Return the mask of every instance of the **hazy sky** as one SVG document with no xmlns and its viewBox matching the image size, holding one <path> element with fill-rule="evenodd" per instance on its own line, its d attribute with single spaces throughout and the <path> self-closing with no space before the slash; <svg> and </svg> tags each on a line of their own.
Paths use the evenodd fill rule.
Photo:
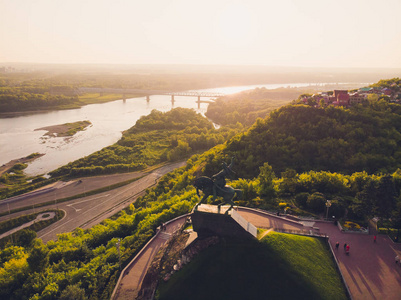
<svg viewBox="0 0 401 300">
<path fill-rule="evenodd" d="M 0 62 L 98 63 L 159 64 L 236 64 L 286 66 L 338 67 L 401 67 L 401 0 L 168 0 L 0 0 Z"/>
</svg>

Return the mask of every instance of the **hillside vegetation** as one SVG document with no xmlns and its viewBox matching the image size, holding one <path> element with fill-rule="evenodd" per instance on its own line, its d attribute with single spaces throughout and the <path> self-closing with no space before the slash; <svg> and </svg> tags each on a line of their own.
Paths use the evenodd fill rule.
<svg viewBox="0 0 401 300">
<path fill-rule="evenodd" d="M 298 172 L 313 170 L 320 171 L 320 170 L 350 174 L 354 172 L 365 171 L 370 174 L 380 172 L 393 172 L 401 167 L 401 105 L 382 102 L 366 106 L 358 106 L 347 109 L 334 107 L 320 108 L 302 105 L 288 105 L 271 113 L 269 118 L 258 120 L 249 131 L 236 137 L 228 142 L 225 152 L 236 154 L 241 167 L 240 177 L 252 177 L 258 175 L 258 169 L 264 162 L 268 162 L 278 174 L 290 167 Z"/>
</svg>

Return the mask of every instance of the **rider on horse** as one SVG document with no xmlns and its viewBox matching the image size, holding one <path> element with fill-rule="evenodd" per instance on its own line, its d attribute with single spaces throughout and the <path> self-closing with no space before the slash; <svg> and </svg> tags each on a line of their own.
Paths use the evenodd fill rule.
<svg viewBox="0 0 401 300">
<path fill-rule="evenodd" d="M 213 187 L 213 197 L 215 200 L 216 196 L 216 193 L 217 189 L 224 190 L 225 185 L 226 187 L 226 182 L 225 177 L 232 174 L 236 174 L 235 173 L 232 169 L 234 161 L 234 157 L 232 157 L 230 165 L 227 165 L 224 161 L 222 164 L 223 169 L 219 172 L 211 177 L 212 180 L 214 184 Z"/>
<path fill-rule="evenodd" d="M 242 191 L 239 189 L 235 189 L 231 187 L 226 185 L 225 176 L 236 173 L 231 169 L 233 165 L 234 156 L 231 161 L 230 165 L 223 163 L 223 169 L 218 173 L 214 175 L 210 178 L 205 176 L 201 176 L 194 181 L 194 186 L 196 189 L 197 196 L 200 197 L 199 189 L 203 192 L 203 198 L 195 205 L 194 210 L 197 210 L 197 207 L 210 196 L 213 195 L 214 199 L 218 196 L 223 197 L 224 203 L 228 203 L 232 206 L 226 211 L 227 214 L 229 210 L 231 210 L 234 205 L 233 199 L 236 195 L 240 199 L 242 195 Z M 221 204 L 218 205 L 220 208 Z"/>
</svg>

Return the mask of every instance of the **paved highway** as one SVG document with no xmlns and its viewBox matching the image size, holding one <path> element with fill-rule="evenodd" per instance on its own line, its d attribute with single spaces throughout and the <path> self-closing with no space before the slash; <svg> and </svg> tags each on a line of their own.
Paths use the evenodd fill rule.
<svg viewBox="0 0 401 300">
<path fill-rule="evenodd" d="M 0 212 L 5 212 L 23 207 L 31 207 L 34 209 L 39 203 L 48 202 L 80 194 L 106 186 L 108 186 L 123 181 L 143 176 L 149 173 L 139 172 L 134 172 L 132 173 L 116 174 L 104 176 L 88 177 L 65 182 L 60 181 L 44 187 L 35 191 L 14 197 L 3 200 L 0 203 Z"/>
<path fill-rule="evenodd" d="M 185 161 L 164 166 L 149 173 L 137 173 L 125 174 L 125 179 L 123 174 L 116 176 L 106 176 L 95 178 L 84 178 L 83 182 L 75 181 L 59 186 L 47 193 L 30 196 L 26 196 L 11 200 L 9 199 L 2 203 L 0 207 L 0 211 L 7 211 L 9 205 L 10 209 L 32 205 L 32 209 L 14 214 L 1 217 L 0 220 L 5 220 L 19 215 L 32 213 L 39 210 L 33 206 L 41 202 L 54 201 L 57 194 L 57 200 L 71 195 L 71 193 L 79 194 L 83 192 L 83 188 L 87 191 L 109 185 L 115 183 L 117 180 L 122 181 L 130 178 L 145 176 L 134 182 L 125 186 L 91 196 L 77 199 L 62 203 L 56 203 L 39 209 L 44 210 L 47 208 L 57 208 L 65 211 L 65 217 L 61 220 L 38 232 L 38 237 L 45 242 L 57 239 L 57 234 L 73 231 L 77 226 L 84 229 L 92 227 L 126 207 L 131 203 L 148 188 L 154 185 L 161 176 L 175 169 L 185 165 Z"/>
</svg>

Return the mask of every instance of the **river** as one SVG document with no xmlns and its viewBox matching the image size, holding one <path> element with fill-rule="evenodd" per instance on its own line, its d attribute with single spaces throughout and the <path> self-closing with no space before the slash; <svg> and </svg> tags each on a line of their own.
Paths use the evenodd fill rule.
<svg viewBox="0 0 401 300">
<path fill-rule="evenodd" d="M 125 101 L 119 100 L 101 104 L 88 105 L 77 109 L 53 111 L 9 118 L 0 118 L 0 165 L 7 163 L 11 160 L 25 157 L 34 152 L 46 154 L 29 164 L 25 171 L 27 175 L 44 174 L 61 166 L 99 150 L 116 142 L 121 138 L 123 131 L 132 127 L 141 116 L 147 115 L 154 109 L 165 112 L 175 107 L 191 108 L 202 114 L 206 112 L 208 103 L 201 103 L 198 109 L 197 97 L 176 96 L 173 106 L 171 102 L 171 96 L 163 95 L 152 95 L 148 103 L 144 97 L 132 98 Z M 34 130 L 43 127 L 79 121 L 88 120 L 93 124 L 85 130 L 67 138 L 61 137 L 49 137 L 43 135 L 47 132 L 42 130 L 36 131 Z M 274 84 L 228 87 L 199 90 L 198 91 L 223 93 L 230 94 L 259 87 L 264 87 L 268 89 L 273 89 L 281 87 L 300 87 L 312 85 L 308 83 L 287 83 L 285 84 Z"/>
</svg>

